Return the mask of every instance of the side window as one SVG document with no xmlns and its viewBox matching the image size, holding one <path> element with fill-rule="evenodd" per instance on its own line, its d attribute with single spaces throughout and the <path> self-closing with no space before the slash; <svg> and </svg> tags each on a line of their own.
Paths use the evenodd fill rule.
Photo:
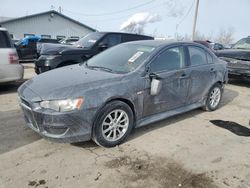
<svg viewBox="0 0 250 188">
<path fill-rule="evenodd" d="M 213 59 L 212 54 L 211 56 L 208 52 L 207 55 L 207 62 L 210 63 L 208 64 L 213 63 Z"/>
<path fill-rule="evenodd" d="M 142 40 L 140 36 L 132 35 L 126 35 L 126 34 L 122 36 L 123 40 L 123 42 L 126 42 L 138 40 Z"/>
<path fill-rule="evenodd" d="M 41 35 L 42 38 L 50 39 L 51 37 L 51 35 Z"/>
<path fill-rule="evenodd" d="M 207 59 L 206 55 L 207 51 L 206 53 L 202 48 L 191 46 L 188 47 L 188 48 L 190 56 L 190 60 L 191 66 L 201 65 L 203 64 L 207 64 Z"/>
<path fill-rule="evenodd" d="M 107 35 L 100 43 L 107 44 L 108 47 L 111 47 L 120 43 L 121 43 L 121 35 L 115 34 L 109 34 L 111 35 Z"/>
<path fill-rule="evenodd" d="M 0 31 L 0 48 L 11 48 L 11 44 L 7 34 L 8 33 L 4 31 Z"/>
<path fill-rule="evenodd" d="M 180 69 L 180 68 L 184 67 L 185 63 L 184 56 L 184 51 L 183 47 L 174 47 L 163 52 L 154 59 L 150 66 L 152 72 L 168 71 Z"/>
</svg>

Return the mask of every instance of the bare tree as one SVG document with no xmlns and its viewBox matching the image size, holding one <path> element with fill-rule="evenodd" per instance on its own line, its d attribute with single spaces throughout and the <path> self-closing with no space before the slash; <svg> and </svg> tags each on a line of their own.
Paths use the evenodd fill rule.
<svg viewBox="0 0 250 188">
<path fill-rule="evenodd" d="M 220 43 L 225 44 L 227 45 L 232 43 L 234 39 L 233 36 L 234 32 L 234 28 L 230 27 L 227 30 L 223 29 L 221 29 L 219 33 L 214 39 L 214 41 Z"/>
<path fill-rule="evenodd" d="M 229 29 L 221 29 L 219 33 L 214 37 L 212 33 L 208 35 L 203 34 L 198 31 L 195 34 L 195 40 L 204 40 L 202 41 L 208 40 L 214 42 L 216 42 L 227 45 L 233 43 L 234 37 L 233 39 L 234 29 L 231 27 L 227 28 Z M 175 36 L 176 40 L 191 40 L 191 35 L 189 35 L 185 34 L 184 36 L 177 34 Z"/>
</svg>

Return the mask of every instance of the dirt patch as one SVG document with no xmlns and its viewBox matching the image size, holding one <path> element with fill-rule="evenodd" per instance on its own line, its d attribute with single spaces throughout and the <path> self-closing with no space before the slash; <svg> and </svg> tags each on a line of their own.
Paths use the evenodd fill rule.
<svg viewBox="0 0 250 188">
<path fill-rule="evenodd" d="M 213 180 L 209 178 L 206 174 L 202 173 L 203 174 L 197 174 L 190 172 L 185 169 L 181 165 L 177 163 L 172 160 L 169 160 L 165 158 L 159 157 L 151 157 L 147 155 L 143 155 L 142 157 L 135 157 L 135 158 L 125 155 L 112 160 L 105 163 L 106 167 L 114 169 L 120 174 L 121 180 L 123 183 L 124 187 L 169 187 L 173 188 L 177 187 L 194 188 L 212 188 L 217 187 L 213 182 Z"/>
<path fill-rule="evenodd" d="M 37 181 L 33 180 L 35 181 L 29 181 L 28 185 L 31 186 L 37 187 L 41 185 L 45 185 L 46 183 L 46 181 L 45 180 L 41 180 Z"/>
</svg>

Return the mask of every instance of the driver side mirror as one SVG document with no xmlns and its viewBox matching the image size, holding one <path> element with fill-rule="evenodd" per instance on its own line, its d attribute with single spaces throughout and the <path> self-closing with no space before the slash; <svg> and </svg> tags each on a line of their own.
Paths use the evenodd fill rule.
<svg viewBox="0 0 250 188">
<path fill-rule="evenodd" d="M 98 46 L 98 47 L 100 50 L 104 50 L 108 48 L 108 44 L 104 43 L 100 43 Z"/>
<path fill-rule="evenodd" d="M 150 77 L 152 77 L 151 84 L 150 95 L 155 96 L 159 94 L 161 89 L 162 83 L 162 82 L 159 77 L 155 76 L 157 75 L 151 76 L 150 74 Z"/>
</svg>

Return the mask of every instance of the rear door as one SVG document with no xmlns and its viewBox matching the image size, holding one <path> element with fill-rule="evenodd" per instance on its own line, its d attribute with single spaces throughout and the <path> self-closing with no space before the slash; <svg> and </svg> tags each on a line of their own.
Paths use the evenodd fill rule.
<svg viewBox="0 0 250 188">
<path fill-rule="evenodd" d="M 146 88 L 149 88 L 144 93 L 144 116 L 152 115 L 158 113 L 178 108 L 185 105 L 189 87 L 189 74 L 185 67 L 186 65 L 185 51 L 183 46 L 175 46 L 177 47 L 172 47 L 165 50 L 160 53 L 149 65 L 150 69 L 150 74 L 154 74 L 162 81 L 162 86 L 159 94 L 155 96 L 150 95 L 150 89 L 151 79 L 149 75 L 146 79 Z"/>
<path fill-rule="evenodd" d="M 189 54 L 189 63 L 190 77 L 191 85 L 187 100 L 187 104 L 190 104 L 198 102 L 203 100 L 211 86 L 212 83 L 216 76 L 216 72 L 214 62 L 213 64 L 213 59 L 212 55 L 202 48 L 197 46 L 187 46 Z"/>
</svg>

